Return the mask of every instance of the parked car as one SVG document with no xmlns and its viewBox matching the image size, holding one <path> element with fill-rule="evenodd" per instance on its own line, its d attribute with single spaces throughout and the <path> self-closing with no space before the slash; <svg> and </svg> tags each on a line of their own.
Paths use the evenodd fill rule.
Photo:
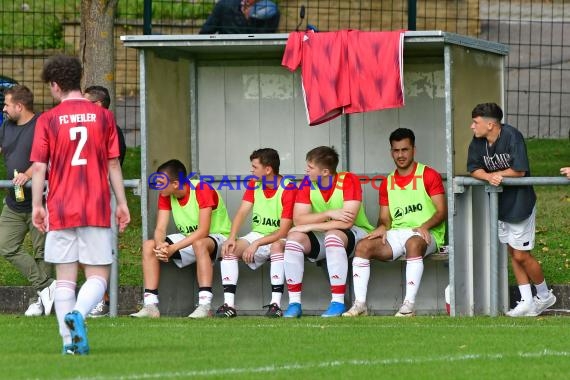
<svg viewBox="0 0 570 380">
<path fill-rule="evenodd" d="M 8 77 L 1 75 L 0 76 L 0 104 L 3 109 L 4 103 L 4 91 L 9 88 L 13 87 L 14 85 L 18 84 L 18 82 Z M 4 116 L 4 112 L 0 112 L 0 125 L 2 124 Z"/>
</svg>

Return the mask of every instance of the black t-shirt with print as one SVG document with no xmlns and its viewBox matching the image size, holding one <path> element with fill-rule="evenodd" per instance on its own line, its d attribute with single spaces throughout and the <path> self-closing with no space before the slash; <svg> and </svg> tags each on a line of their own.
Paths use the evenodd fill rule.
<svg viewBox="0 0 570 380">
<path fill-rule="evenodd" d="M 498 138 L 493 145 L 489 146 L 486 139 L 474 137 L 469 146 L 467 164 L 468 171 L 472 172 L 478 169 L 482 169 L 488 172 L 500 171 L 510 168 L 517 171 L 525 171 L 525 178 L 530 176 L 530 169 L 525 142 L 521 132 L 507 124 L 503 124 Z M 530 216 L 536 202 L 536 196 L 532 186 L 503 186 L 503 190 L 499 195 L 499 220 L 514 223 L 522 221 Z"/>
</svg>

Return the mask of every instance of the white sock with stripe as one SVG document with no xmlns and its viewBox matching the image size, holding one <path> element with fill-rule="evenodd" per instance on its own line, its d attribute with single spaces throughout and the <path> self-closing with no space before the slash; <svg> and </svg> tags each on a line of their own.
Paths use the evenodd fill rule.
<svg viewBox="0 0 570 380">
<path fill-rule="evenodd" d="M 285 277 L 287 284 L 289 299 L 289 303 L 301 303 L 301 297 L 302 285 L 304 270 L 304 254 L 302 245 L 297 242 L 288 240 L 285 245 L 284 260 L 284 267 Z"/>
<path fill-rule="evenodd" d="M 71 344 L 71 334 L 64 320 L 65 315 L 73 310 L 76 302 L 76 296 L 75 292 L 77 283 L 70 281 L 57 280 L 54 295 L 54 303 L 60 334 L 63 340 L 63 344 Z"/>
<path fill-rule="evenodd" d="M 342 239 L 335 235 L 331 234 L 325 237 L 324 241 L 325 245 L 327 265 L 329 276 L 332 298 L 332 302 L 336 302 L 344 304 L 344 299 L 346 288 L 346 280 L 348 268 L 348 260 L 345 247 Z"/>
<path fill-rule="evenodd" d="M 353 282 L 355 298 L 355 301 L 365 303 L 367 295 L 367 289 L 370 276 L 370 260 L 358 257 L 354 257 L 352 262 L 353 270 Z"/>
<path fill-rule="evenodd" d="M 404 301 L 408 301 L 414 303 L 421 281 L 423 273 L 424 268 L 423 257 L 417 257 L 413 258 L 407 259 L 406 268 L 406 293 Z"/>
<path fill-rule="evenodd" d="M 283 294 L 284 288 L 284 253 L 272 253 L 270 256 L 270 273 L 272 289 L 272 295 L 270 304 L 276 303 L 279 307 L 281 304 L 281 299 Z"/>
<path fill-rule="evenodd" d="M 238 260 L 236 256 L 232 255 L 228 255 L 221 261 L 220 265 L 222 281 L 222 285 L 224 286 L 224 303 L 231 307 L 235 307 L 235 293 L 237 282 L 239 277 Z"/>
</svg>

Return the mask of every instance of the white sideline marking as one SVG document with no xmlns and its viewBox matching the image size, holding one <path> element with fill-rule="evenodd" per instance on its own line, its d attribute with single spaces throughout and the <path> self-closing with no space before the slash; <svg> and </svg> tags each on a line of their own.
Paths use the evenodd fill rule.
<svg viewBox="0 0 570 380">
<path fill-rule="evenodd" d="M 148 373 L 134 374 L 125 376 L 115 375 L 88 377 L 79 377 L 83 380 L 94 380 L 117 379 L 130 380 L 141 379 L 170 378 L 205 377 L 238 374 L 251 374 L 287 371 L 349 366 L 371 366 L 388 365 L 411 364 L 419 364 L 433 362 L 450 362 L 477 360 L 496 360 L 510 358 L 529 358 L 552 357 L 570 357 L 570 352 L 546 350 L 535 352 L 520 352 L 516 354 L 478 354 L 456 355 L 416 358 L 401 358 L 374 360 L 350 359 L 352 360 L 340 360 L 310 363 L 296 363 L 280 365 L 276 365 L 248 368 L 226 368 L 192 371 Z"/>
</svg>

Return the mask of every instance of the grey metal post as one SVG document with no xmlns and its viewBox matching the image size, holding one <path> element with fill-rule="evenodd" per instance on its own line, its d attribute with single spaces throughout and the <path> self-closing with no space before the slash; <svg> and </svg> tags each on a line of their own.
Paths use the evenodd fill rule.
<svg viewBox="0 0 570 380">
<path fill-rule="evenodd" d="M 118 313 L 119 277 L 119 260 L 118 237 L 118 229 L 115 216 L 116 206 L 116 199 L 114 193 L 111 191 L 111 225 L 113 237 L 113 258 L 108 289 L 109 291 L 109 313 L 110 317 L 116 317 Z M 124 180 L 125 192 L 127 188 L 132 188 L 135 194 L 140 196 L 141 186 L 141 180 L 137 179 L 130 180 Z"/>
<path fill-rule="evenodd" d="M 503 191 L 501 186 L 495 187 L 497 186 L 486 185 L 484 190 L 490 194 L 489 202 L 490 201 L 489 207 L 490 217 L 490 230 L 494 232 L 490 236 L 490 316 L 497 316 L 499 307 L 499 249 L 498 234 L 494 231 L 498 231 L 498 193 Z"/>
<path fill-rule="evenodd" d="M 114 194 L 112 191 L 111 198 L 111 225 L 113 238 L 112 239 L 112 260 L 109 285 L 109 300 L 110 304 L 109 313 L 110 317 L 116 317 L 118 313 L 117 309 L 118 301 L 119 275 L 119 262 L 118 239 L 118 229 L 115 216 L 116 208 L 116 199 Z"/>
</svg>

